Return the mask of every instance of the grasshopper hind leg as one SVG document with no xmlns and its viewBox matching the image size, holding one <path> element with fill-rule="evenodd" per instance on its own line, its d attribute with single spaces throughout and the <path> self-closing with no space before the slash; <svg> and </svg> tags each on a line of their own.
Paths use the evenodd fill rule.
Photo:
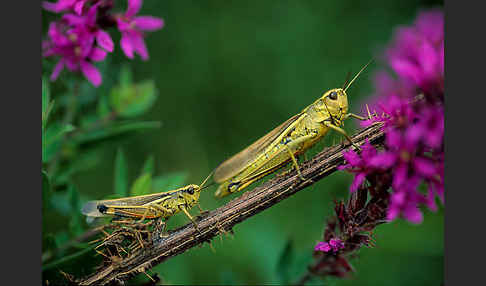
<svg viewBox="0 0 486 286">
<path fill-rule="evenodd" d="M 205 216 L 210 212 L 208 210 L 204 210 L 198 202 L 197 207 L 198 207 L 200 212 L 200 216 L 204 217 Z"/>
</svg>

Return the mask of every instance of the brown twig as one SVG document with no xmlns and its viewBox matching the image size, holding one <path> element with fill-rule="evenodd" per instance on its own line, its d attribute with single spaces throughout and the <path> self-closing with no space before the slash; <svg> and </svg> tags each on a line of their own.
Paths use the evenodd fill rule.
<svg viewBox="0 0 486 286">
<path fill-rule="evenodd" d="M 253 216 L 287 198 L 331 174 L 344 162 L 342 152 L 348 148 L 350 144 L 342 145 L 343 144 L 327 148 L 318 154 L 311 160 L 300 165 L 302 174 L 308 180 L 302 181 L 294 170 L 277 176 L 252 190 L 245 193 L 221 207 L 214 210 L 198 221 L 199 233 L 191 223 L 177 229 L 168 236 L 162 238 L 158 235 L 152 235 L 153 240 L 151 244 L 135 252 L 118 263 L 109 265 L 100 269 L 91 275 L 77 282 L 81 285 L 103 285 L 114 282 L 121 282 L 131 277 L 186 251 L 195 246 L 208 242 L 217 235 L 232 231 L 233 226 Z M 381 123 L 377 123 L 360 131 L 352 137 L 354 142 L 358 145 L 364 144 L 367 138 L 372 145 L 381 146 L 384 140 Z"/>
</svg>

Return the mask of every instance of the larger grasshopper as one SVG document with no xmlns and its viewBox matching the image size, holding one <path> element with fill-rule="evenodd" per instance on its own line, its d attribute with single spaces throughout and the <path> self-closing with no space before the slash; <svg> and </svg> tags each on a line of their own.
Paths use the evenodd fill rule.
<svg viewBox="0 0 486 286">
<path fill-rule="evenodd" d="M 291 160 L 301 179 L 305 180 L 300 171 L 297 161 L 296 156 L 303 153 L 316 143 L 332 129 L 343 135 L 355 148 L 359 149 L 341 126 L 344 120 L 350 117 L 362 120 L 366 118 L 348 112 L 348 103 L 346 91 L 368 65 L 370 60 L 349 83 L 341 88 L 332 89 L 326 92 L 316 101 L 246 148 L 221 164 L 214 171 L 214 181 L 220 184 L 215 194 L 216 197 L 223 197 L 242 190 L 254 182 L 284 166 Z"/>
</svg>

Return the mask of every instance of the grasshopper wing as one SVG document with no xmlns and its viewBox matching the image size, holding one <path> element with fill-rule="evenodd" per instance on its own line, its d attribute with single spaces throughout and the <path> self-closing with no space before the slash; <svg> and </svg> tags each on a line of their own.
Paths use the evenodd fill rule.
<svg viewBox="0 0 486 286">
<path fill-rule="evenodd" d="M 165 197 L 168 197 L 175 192 L 173 191 L 166 192 L 158 193 L 153 194 L 138 196 L 115 199 L 107 200 L 99 200 L 89 201 L 82 207 L 81 212 L 85 215 L 91 217 L 101 217 L 105 215 L 100 211 L 98 207 L 102 205 L 109 207 L 116 206 L 141 206 L 147 203 L 153 202 L 155 200 L 161 199 Z"/>
<path fill-rule="evenodd" d="M 244 169 L 245 167 L 257 157 L 279 136 L 291 125 L 300 117 L 302 113 L 299 113 L 286 121 L 262 137 L 246 148 L 222 163 L 215 169 L 213 177 L 216 182 L 220 183 L 234 176 Z"/>
</svg>

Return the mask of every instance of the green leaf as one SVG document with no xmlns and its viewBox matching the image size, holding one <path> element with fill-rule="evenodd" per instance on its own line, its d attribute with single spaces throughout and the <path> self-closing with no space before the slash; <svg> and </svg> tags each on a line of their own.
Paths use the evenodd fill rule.
<svg viewBox="0 0 486 286">
<path fill-rule="evenodd" d="M 53 233 L 49 233 L 45 235 L 45 238 L 43 242 L 43 250 L 46 252 L 51 251 L 57 248 L 58 248 L 58 246 L 56 242 L 55 237 Z"/>
<path fill-rule="evenodd" d="M 123 88 L 127 87 L 131 85 L 132 85 L 133 79 L 131 70 L 129 66 L 130 65 L 124 65 L 121 67 L 120 74 L 120 79 L 119 77 L 120 86 Z"/>
<path fill-rule="evenodd" d="M 170 173 L 162 176 L 158 176 L 153 179 L 152 186 L 154 191 L 160 191 L 160 192 L 169 190 L 181 187 L 185 182 L 187 178 L 187 173 L 183 172 L 173 172 L 175 173 Z"/>
<path fill-rule="evenodd" d="M 122 196 L 120 197 L 124 197 L 128 196 L 128 180 L 127 167 L 124 153 L 121 147 L 117 151 L 115 162 L 115 171 L 114 182 L 115 194 Z"/>
<path fill-rule="evenodd" d="M 142 170 L 141 174 L 145 174 L 148 173 L 152 175 L 154 171 L 154 156 L 152 155 L 150 155 L 146 160 L 142 169 Z"/>
<path fill-rule="evenodd" d="M 145 81 L 138 84 L 123 86 L 117 86 L 112 89 L 110 93 L 110 101 L 113 108 L 121 117 L 135 117 L 140 115 L 147 111 L 154 103 L 157 97 L 155 85 L 153 81 Z"/>
<path fill-rule="evenodd" d="M 118 122 L 111 125 L 103 129 L 95 130 L 80 134 L 73 139 L 77 144 L 80 144 L 92 141 L 106 139 L 110 137 L 122 134 L 127 132 L 134 131 L 142 131 L 142 130 L 158 128 L 161 126 L 160 122 L 154 121 L 145 121 L 147 122 L 139 121 L 131 121 L 127 122 Z"/>
<path fill-rule="evenodd" d="M 72 208 L 71 209 L 71 219 L 69 223 L 69 228 L 70 232 L 73 236 L 77 236 L 83 233 L 84 229 L 82 224 L 83 222 L 83 217 L 80 212 L 81 208 L 81 204 L 80 200 L 79 193 L 74 185 L 70 184 L 68 188 L 68 194 L 69 202 Z"/>
<path fill-rule="evenodd" d="M 42 198 L 43 212 L 49 208 L 50 204 L 50 198 L 51 192 L 50 187 L 51 189 L 49 178 L 47 174 L 43 169 L 42 172 Z"/>
<path fill-rule="evenodd" d="M 49 103 L 50 103 L 50 90 L 48 80 L 44 77 L 42 80 L 42 112 L 43 118 L 47 111 Z"/>
<path fill-rule="evenodd" d="M 50 90 L 48 81 L 45 77 L 42 80 L 42 130 L 44 130 L 47 123 L 48 118 L 49 114 L 53 107 L 54 103 L 55 102 L 50 100 Z"/>
<path fill-rule="evenodd" d="M 66 192 L 53 192 L 51 196 L 51 202 L 52 208 L 61 214 L 65 216 L 70 216 L 73 211 L 72 207 L 69 202 L 68 195 Z"/>
<path fill-rule="evenodd" d="M 64 124 L 64 125 L 59 122 L 51 123 L 43 135 L 42 146 L 42 162 L 45 163 L 49 161 L 52 157 L 59 149 L 61 144 L 60 144 L 64 134 L 72 131 L 76 128 L 70 124 Z"/>
<path fill-rule="evenodd" d="M 77 173 L 82 171 L 91 169 L 97 165 L 102 159 L 103 154 L 102 150 L 98 149 L 88 150 L 81 152 L 77 153 L 72 159 L 70 163 L 65 166 L 61 166 L 59 170 L 51 183 L 53 186 L 62 185 L 68 183 L 73 175 Z"/>
<path fill-rule="evenodd" d="M 61 231 L 57 233 L 56 233 L 54 237 L 55 244 L 56 248 L 57 248 L 62 245 L 68 242 L 69 240 L 69 234 L 65 231 Z"/>
<path fill-rule="evenodd" d="M 152 183 L 152 177 L 150 173 L 145 173 L 137 178 L 133 184 L 130 191 L 130 195 L 132 196 L 136 196 L 143 195 L 151 193 Z"/>
<path fill-rule="evenodd" d="M 109 104 L 108 97 L 103 95 L 99 98 L 97 106 L 97 115 L 101 118 L 108 116 L 109 113 L 111 112 Z"/>
<path fill-rule="evenodd" d="M 290 280 L 290 276 L 291 268 L 294 258 L 294 251 L 293 247 L 292 242 L 291 240 L 288 240 L 280 256 L 277 266 L 277 276 L 278 276 L 280 280 L 280 284 L 285 284 L 289 285 L 291 281 Z"/>
</svg>

